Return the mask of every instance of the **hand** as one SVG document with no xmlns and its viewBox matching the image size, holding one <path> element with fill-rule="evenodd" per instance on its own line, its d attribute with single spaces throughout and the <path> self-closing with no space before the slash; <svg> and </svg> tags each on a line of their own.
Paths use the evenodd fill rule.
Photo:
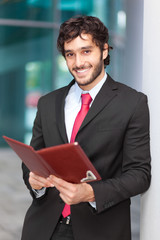
<svg viewBox="0 0 160 240">
<path fill-rule="evenodd" d="M 39 176 L 32 172 L 30 172 L 29 178 L 29 182 L 32 188 L 38 190 L 39 190 L 44 187 L 54 187 L 54 185 L 49 181 L 50 180 Z"/>
<path fill-rule="evenodd" d="M 81 202 L 91 202 L 95 201 L 94 193 L 93 189 L 90 185 L 86 183 L 74 184 L 68 182 L 54 176 L 55 175 L 50 175 L 50 177 L 48 179 L 57 189 L 60 193 L 60 196 L 64 202 L 68 204 L 68 205 L 77 204 Z"/>
</svg>

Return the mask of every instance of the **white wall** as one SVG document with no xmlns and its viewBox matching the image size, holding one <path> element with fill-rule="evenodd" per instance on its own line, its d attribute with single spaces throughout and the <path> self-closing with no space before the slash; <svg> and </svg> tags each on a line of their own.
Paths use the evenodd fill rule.
<svg viewBox="0 0 160 240">
<path fill-rule="evenodd" d="M 141 221 L 140 240 L 156 240 L 160 239 L 160 175 L 160 0 L 144 0 L 144 17 L 143 40 L 143 74 L 142 91 L 146 93 L 148 96 L 150 111 L 150 118 L 151 140 L 152 169 L 152 180 L 150 189 L 142 196 L 141 201 Z"/>
<path fill-rule="evenodd" d="M 126 54 L 125 77 L 125 83 L 139 91 L 142 91 L 142 66 L 143 44 L 143 1 L 145 0 L 127 0 L 126 3 L 127 24 L 126 27 L 126 44 L 125 48 Z"/>
</svg>

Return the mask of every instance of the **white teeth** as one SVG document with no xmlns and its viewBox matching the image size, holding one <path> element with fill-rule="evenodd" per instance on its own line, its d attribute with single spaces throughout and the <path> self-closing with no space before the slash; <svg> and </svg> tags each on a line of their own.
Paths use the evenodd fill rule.
<svg viewBox="0 0 160 240">
<path fill-rule="evenodd" d="M 88 70 L 89 69 L 86 69 L 82 70 L 77 70 L 78 73 L 82 73 Z"/>
</svg>

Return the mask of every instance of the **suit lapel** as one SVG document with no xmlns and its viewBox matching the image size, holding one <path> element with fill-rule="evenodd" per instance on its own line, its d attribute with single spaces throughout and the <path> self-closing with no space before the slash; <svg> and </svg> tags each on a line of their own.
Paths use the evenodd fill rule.
<svg viewBox="0 0 160 240">
<path fill-rule="evenodd" d="M 70 84 L 62 89 L 62 91 L 60 91 L 56 99 L 56 107 L 55 105 L 56 111 L 56 117 L 57 125 L 59 129 L 59 131 L 65 143 L 69 142 L 68 141 L 66 130 L 65 123 L 64 109 L 65 103 L 65 99 L 71 86 L 74 84 L 74 79 Z"/>
<path fill-rule="evenodd" d="M 79 130 L 80 130 L 94 118 L 102 111 L 104 107 L 108 105 L 114 98 L 117 94 L 117 85 L 115 81 L 110 78 L 109 74 L 106 81 L 97 95 L 90 109 Z"/>
</svg>

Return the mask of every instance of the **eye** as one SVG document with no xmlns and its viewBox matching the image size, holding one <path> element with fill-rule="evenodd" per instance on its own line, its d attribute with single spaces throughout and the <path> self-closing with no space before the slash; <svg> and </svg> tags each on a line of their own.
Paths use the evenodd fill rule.
<svg viewBox="0 0 160 240">
<path fill-rule="evenodd" d="M 86 55 L 90 54 L 91 52 L 91 50 L 85 50 L 83 53 Z"/>
<path fill-rule="evenodd" d="M 68 53 L 64 56 L 66 56 L 66 58 L 70 58 L 73 57 L 74 54 L 72 53 Z"/>
</svg>

